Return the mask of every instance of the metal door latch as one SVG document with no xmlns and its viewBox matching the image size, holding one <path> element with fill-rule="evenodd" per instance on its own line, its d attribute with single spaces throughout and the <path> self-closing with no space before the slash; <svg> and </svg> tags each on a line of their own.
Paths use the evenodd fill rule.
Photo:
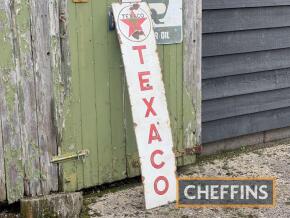
<svg viewBox="0 0 290 218">
<path fill-rule="evenodd" d="M 82 151 L 68 153 L 57 156 L 54 156 L 51 161 L 51 163 L 59 163 L 71 160 L 84 160 L 87 156 L 88 158 L 89 152 L 89 150 L 80 150 Z"/>
<path fill-rule="evenodd" d="M 115 20 L 114 19 L 114 15 L 112 9 L 109 10 L 108 19 L 108 23 L 109 29 L 110 31 L 114 31 L 116 28 Z"/>
<path fill-rule="evenodd" d="M 88 0 L 73 0 L 73 3 L 88 3 Z"/>
</svg>

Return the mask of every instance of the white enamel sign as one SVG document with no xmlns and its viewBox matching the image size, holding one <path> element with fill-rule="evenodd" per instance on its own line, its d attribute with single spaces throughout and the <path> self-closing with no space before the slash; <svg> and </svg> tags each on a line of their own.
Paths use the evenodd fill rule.
<svg viewBox="0 0 290 218">
<path fill-rule="evenodd" d="M 150 8 L 151 14 L 150 12 L 153 22 L 153 26 L 157 43 L 158 44 L 171 44 L 182 43 L 183 39 L 183 14 L 182 10 L 183 10 L 182 0 L 123 0 L 123 3 L 141 2 L 142 1 L 148 3 Z"/>
<path fill-rule="evenodd" d="M 150 10 L 147 3 L 113 3 L 113 10 L 123 58 L 123 61 L 125 66 L 126 76 L 133 116 L 134 127 L 138 146 L 144 189 L 146 208 L 148 209 L 167 204 L 176 200 L 176 173 L 175 157 L 173 151 L 173 143 L 168 110 L 166 101 L 165 92 L 157 50 L 156 42 L 154 34 L 153 25 L 150 14 Z"/>
</svg>

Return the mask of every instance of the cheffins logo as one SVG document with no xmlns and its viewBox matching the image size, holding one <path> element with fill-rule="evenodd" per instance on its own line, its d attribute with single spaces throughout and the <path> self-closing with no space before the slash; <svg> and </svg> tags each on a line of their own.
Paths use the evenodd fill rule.
<svg viewBox="0 0 290 218">
<path fill-rule="evenodd" d="M 274 207 L 276 199 L 276 178 L 179 178 L 177 186 L 178 189 L 177 194 L 177 207 L 227 207 L 231 208 L 262 207 L 264 208 L 269 207 Z"/>
</svg>

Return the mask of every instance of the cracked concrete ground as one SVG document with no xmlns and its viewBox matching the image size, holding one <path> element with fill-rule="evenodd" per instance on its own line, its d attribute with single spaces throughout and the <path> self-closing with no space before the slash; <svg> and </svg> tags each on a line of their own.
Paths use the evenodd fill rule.
<svg viewBox="0 0 290 218">
<path fill-rule="evenodd" d="M 146 211 L 144 207 L 143 187 L 139 184 L 130 188 L 112 193 L 107 193 L 100 197 L 90 196 L 86 198 L 85 202 L 87 202 L 85 206 L 83 217 L 158 217 L 162 218 L 177 217 L 194 217 L 203 218 L 214 217 L 221 218 L 234 217 L 241 218 L 245 217 L 254 218 L 273 218 L 277 217 L 282 218 L 290 218 L 290 144 L 281 144 L 281 145 L 249 151 L 228 154 L 211 158 L 207 158 L 195 165 L 186 167 L 178 171 L 180 176 L 190 176 L 199 177 L 206 176 L 239 177 L 277 177 L 277 207 L 269 209 L 180 209 L 177 208 L 172 204 L 155 209 Z"/>
</svg>

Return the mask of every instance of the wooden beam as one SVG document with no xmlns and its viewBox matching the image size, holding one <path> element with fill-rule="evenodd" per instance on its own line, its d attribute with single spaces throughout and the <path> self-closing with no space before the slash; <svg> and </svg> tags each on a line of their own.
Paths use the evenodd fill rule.
<svg viewBox="0 0 290 218">
<path fill-rule="evenodd" d="M 23 197 L 24 189 L 23 181 L 24 173 L 22 162 L 22 144 L 20 124 L 20 119 L 18 111 L 19 106 L 18 95 L 19 70 L 17 64 L 19 61 L 15 55 L 16 51 L 13 39 L 15 38 L 15 22 L 13 14 L 13 5 L 10 0 L 2 0 L 0 3 L 0 24 L 1 22 L 0 41 L 1 54 L 0 63 L 0 98 L 1 100 L 0 107 L 2 123 L 2 136 L 3 142 L 6 178 L 7 199 L 9 203 L 13 203 Z"/>
<path fill-rule="evenodd" d="M 193 147 L 201 144 L 201 62 L 202 28 L 202 0 L 183 0 L 184 20 L 184 51 L 183 64 L 184 72 L 183 91 L 184 95 L 183 99 L 184 103 L 183 119 L 184 125 L 184 147 L 187 148 Z M 193 161 L 185 157 L 184 164 L 190 163 Z"/>
<path fill-rule="evenodd" d="M 52 191 L 58 191 L 58 170 L 56 165 L 51 163 L 50 161 L 53 156 L 57 155 L 57 134 L 56 132 L 53 114 L 54 114 L 53 73 L 52 60 L 51 56 L 55 50 L 51 48 L 51 32 L 52 27 L 49 25 L 58 25 L 55 21 L 51 19 L 51 16 L 60 16 L 57 14 L 50 14 L 55 12 L 49 7 L 55 7 L 56 1 L 54 0 L 32 0 L 31 7 L 31 30 L 33 54 L 34 54 L 33 64 L 35 73 L 37 111 L 38 123 L 38 135 L 40 154 L 41 182 L 42 194 L 48 194 Z M 57 43 L 55 46 L 59 46 Z"/>
<path fill-rule="evenodd" d="M 40 173 L 39 152 L 38 139 L 37 120 L 35 91 L 35 85 L 34 81 L 35 77 L 35 73 L 33 67 L 33 57 L 31 45 L 30 24 L 30 11 L 29 0 L 23 1 L 15 1 L 14 5 L 15 27 L 15 47 L 17 47 L 15 57 L 16 55 L 18 61 L 16 62 L 18 71 L 18 97 L 19 105 L 18 109 L 20 120 L 20 124 L 22 143 L 22 149 L 23 151 L 22 160 L 24 168 L 24 192 L 26 196 L 35 196 L 41 194 L 40 181 Z"/>
</svg>

